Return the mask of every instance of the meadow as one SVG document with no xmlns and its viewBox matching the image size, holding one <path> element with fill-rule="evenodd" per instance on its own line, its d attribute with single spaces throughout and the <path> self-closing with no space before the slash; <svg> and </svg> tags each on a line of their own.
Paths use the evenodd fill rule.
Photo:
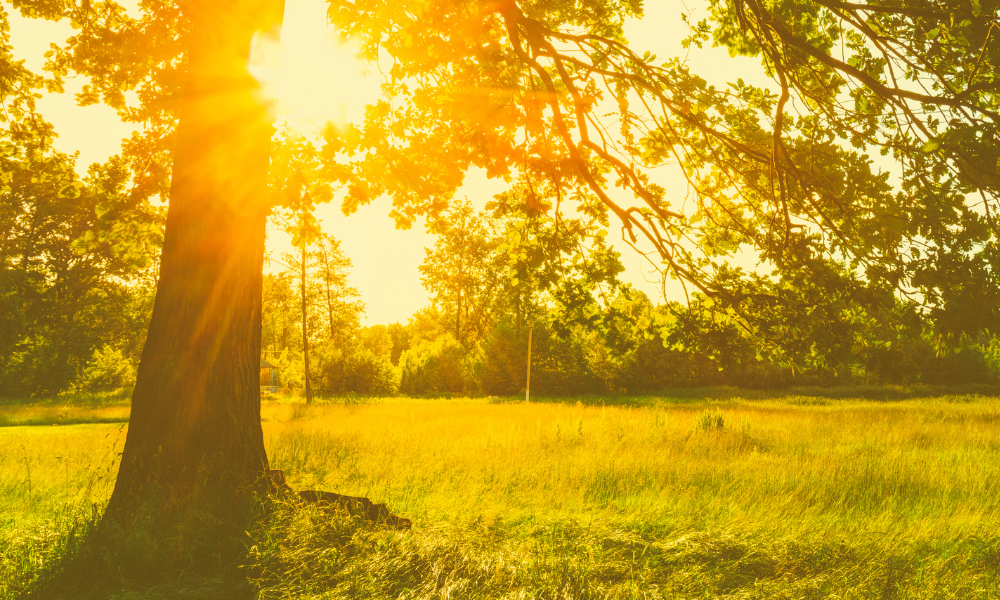
<svg viewBox="0 0 1000 600">
<path fill-rule="evenodd" d="M 636 403 L 498 402 L 485 399 L 373 399 L 354 404 L 266 402 L 261 410 L 271 467 L 283 469 L 291 486 L 369 497 L 414 521 L 411 532 L 385 531 L 310 510 L 280 510 L 247 534 L 242 595 L 265 598 L 1000 598 L 1000 398 L 970 394 L 875 400 L 800 395 L 754 398 L 646 398 Z M 68 407 L 52 403 L 0 407 L 0 572 L 0 598 L 16 597 L 43 567 L 58 559 L 71 527 L 97 515 L 113 484 L 115 460 L 125 437 L 127 406 L 93 403 Z M 124 589 L 115 598 L 231 597 L 238 592 L 226 582 L 184 580 L 147 589 Z"/>
</svg>

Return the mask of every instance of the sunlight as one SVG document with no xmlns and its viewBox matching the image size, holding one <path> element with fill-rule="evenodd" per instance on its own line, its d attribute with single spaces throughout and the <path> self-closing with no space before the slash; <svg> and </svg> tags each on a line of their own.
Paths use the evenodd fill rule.
<svg viewBox="0 0 1000 600">
<path fill-rule="evenodd" d="M 371 64 L 357 58 L 357 45 L 350 42 L 344 43 L 339 40 L 336 31 L 326 22 L 326 3 L 322 0 L 287 0 L 280 43 L 264 36 L 256 38 L 251 54 L 251 71 L 264 87 L 264 93 L 276 102 L 276 113 L 292 127 L 303 131 L 313 129 L 330 121 L 337 123 L 361 123 L 365 106 L 380 98 L 380 78 Z"/>
</svg>

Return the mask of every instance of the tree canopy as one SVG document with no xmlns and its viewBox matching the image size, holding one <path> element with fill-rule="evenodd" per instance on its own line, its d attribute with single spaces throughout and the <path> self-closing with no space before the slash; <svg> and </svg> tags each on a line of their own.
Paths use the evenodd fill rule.
<svg viewBox="0 0 1000 600">
<path fill-rule="evenodd" d="M 892 311 L 897 298 L 931 319 L 942 334 L 957 335 L 995 329 L 995 120 L 996 6 L 972 2 L 855 4 L 832 2 L 711 2 L 710 18 L 693 24 L 686 45 L 719 44 L 733 55 L 757 56 L 774 82 L 773 91 L 737 81 L 724 88 L 712 87 L 679 58 L 664 59 L 632 49 L 622 33 L 625 18 L 642 16 L 639 2 L 542 3 L 506 2 L 416 2 L 403 7 L 374 2 L 332 3 L 330 16 L 342 31 L 362 37 L 367 56 L 389 55 L 388 100 L 370 110 L 365 125 L 329 141 L 353 159 L 347 208 L 385 193 L 393 196 L 398 219 L 440 209 L 467 166 L 477 165 L 530 191 L 526 202 L 570 202 L 603 221 L 615 216 L 627 241 L 648 249 L 667 274 L 739 312 L 746 326 L 764 331 L 831 310 L 833 317 L 858 308 L 878 317 Z M 688 194 L 667 193 L 652 170 L 667 163 L 679 166 L 688 185 Z M 761 266 L 751 271 L 733 265 L 740 251 L 758 257 Z M 635 203 L 611 193 L 613 185 L 629 191 Z M 779 307 L 786 324 L 767 322 Z"/>
</svg>

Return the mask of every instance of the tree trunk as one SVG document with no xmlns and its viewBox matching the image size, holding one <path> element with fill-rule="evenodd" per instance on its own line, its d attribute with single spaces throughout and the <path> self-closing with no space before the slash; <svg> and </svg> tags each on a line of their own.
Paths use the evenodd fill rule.
<svg viewBox="0 0 1000 600">
<path fill-rule="evenodd" d="M 533 323 L 531 329 L 529 329 L 527 358 L 526 381 L 526 388 L 525 401 L 530 402 L 530 385 L 531 363 L 532 338 L 533 330 Z"/>
<path fill-rule="evenodd" d="M 304 371 L 306 403 L 311 404 L 312 400 L 309 363 L 309 354 L 308 331 L 307 320 L 308 316 L 307 307 L 306 284 L 306 264 L 307 256 L 305 243 L 303 243 L 301 254 L 301 299 L 302 321 L 303 348 L 304 354 Z"/>
<path fill-rule="evenodd" d="M 335 334 L 332 300 L 330 283 L 331 275 L 329 261 L 329 253 L 327 248 L 323 247 L 323 252 L 324 276 L 327 307 L 329 327 L 330 333 L 328 338 L 333 339 Z"/>
<path fill-rule="evenodd" d="M 154 308 L 138 371 L 128 432 L 107 515 L 130 516 L 146 501 L 153 501 L 164 516 L 187 507 L 193 499 L 204 494 L 225 502 L 239 502 L 266 481 L 268 469 L 260 418 L 259 364 L 261 337 L 261 304 L 265 222 L 268 206 L 267 176 L 272 129 L 265 102 L 256 95 L 259 87 L 247 69 L 251 40 L 256 31 L 268 31 L 281 24 L 282 0 L 197 0 L 184 4 L 190 24 L 187 83 L 179 107 L 179 121 L 167 220 Z"/>
<path fill-rule="evenodd" d="M 521 295 L 518 291 L 516 302 L 516 336 L 519 338 L 521 334 L 522 326 L 522 312 Z"/>
</svg>

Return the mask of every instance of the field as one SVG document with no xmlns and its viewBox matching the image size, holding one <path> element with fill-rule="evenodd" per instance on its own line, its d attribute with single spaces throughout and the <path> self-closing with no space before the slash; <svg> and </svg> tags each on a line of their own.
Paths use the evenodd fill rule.
<svg viewBox="0 0 1000 600">
<path fill-rule="evenodd" d="M 262 413 L 271 466 L 284 470 L 291 486 L 367 496 L 414 520 L 412 532 L 386 532 L 310 511 L 282 511 L 248 535 L 243 595 L 278 598 L 1000 598 L 1000 397 L 957 395 L 883 401 L 809 396 L 751 399 L 645 399 L 632 405 L 589 403 L 493 403 L 480 399 L 388 399 L 359 404 L 265 404 Z M 111 491 L 115 458 L 124 440 L 128 407 L 36 405 L 0 407 L 0 483 L 0 598 L 14 597 L 28 580 L 58 558 L 72 524 L 92 517 Z M 229 597 L 237 593 L 227 582 L 186 580 L 147 589 L 125 589 L 116 598 Z"/>
</svg>

